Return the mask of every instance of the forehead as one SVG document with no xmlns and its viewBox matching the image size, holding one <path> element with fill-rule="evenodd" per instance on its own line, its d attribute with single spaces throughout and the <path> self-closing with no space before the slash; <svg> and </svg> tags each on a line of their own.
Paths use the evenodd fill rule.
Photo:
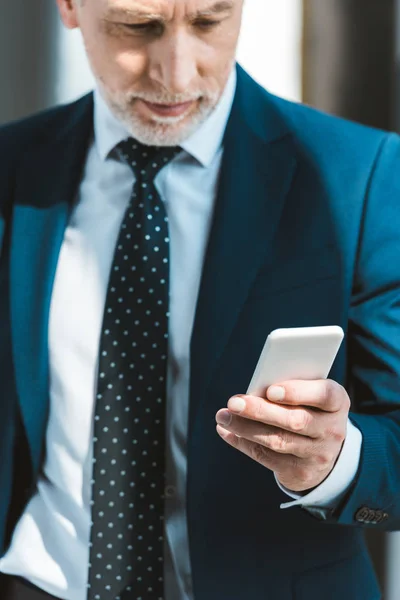
<svg viewBox="0 0 400 600">
<path fill-rule="evenodd" d="M 127 14 L 131 13 L 133 16 L 137 14 L 150 14 L 156 16 L 158 15 L 170 19 L 188 16 L 203 13 L 218 14 L 232 11 L 235 7 L 240 5 L 243 0 L 105 0 L 106 10 L 111 13 L 127 12 Z"/>
</svg>

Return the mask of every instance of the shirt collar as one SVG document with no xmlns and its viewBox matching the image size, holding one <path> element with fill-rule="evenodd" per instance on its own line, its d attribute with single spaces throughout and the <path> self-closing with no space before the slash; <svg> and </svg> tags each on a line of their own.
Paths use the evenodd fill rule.
<svg viewBox="0 0 400 600">
<path fill-rule="evenodd" d="M 181 145 L 182 149 L 198 160 L 202 166 L 209 167 L 222 144 L 224 134 L 231 110 L 235 94 L 237 80 L 236 69 L 233 68 L 224 91 L 215 109 L 204 123 L 186 140 Z M 101 160 L 105 161 L 112 149 L 123 140 L 129 137 L 129 133 L 123 124 L 111 111 L 102 96 L 97 86 L 94 91 L 94 125 L 95 143 Z"/>
</svg>

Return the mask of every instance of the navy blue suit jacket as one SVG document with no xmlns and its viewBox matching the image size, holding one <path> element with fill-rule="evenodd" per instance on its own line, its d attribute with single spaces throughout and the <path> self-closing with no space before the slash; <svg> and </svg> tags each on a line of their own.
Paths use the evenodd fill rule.
<svg viewBox="0 0 400 600">
<path fill-rule="evenodd" d="M 312 600 L 328 599 L 378 600 L 380 595 L 363 540 L 365 527 L 400 530 L 400 276 L 400 138 L 341 120 L 269 95 L 238 66 L 238 88 L 227 131 L 218 200 L 203 271 L 191 345 L 191 375 L 188 456 L 187 511 L 195 600 Z M 51 292 L 61 243 L 78 187 L 93 126 L 93 95 L 0 129 L 0 552 L 5 552 L 16 521 L 33 492 L 43 458 L 49 406 L 48 327 Z M 351 420 L 363 431 L 363 448 L 357 480 L 339 508 L 324 521 L 298 507 L 283 511 L 278 506 L 288 498 L 278 489 L 272 473 L 224 443 L 215 432 L 215 414 L 234 394 L 245 392 L 267 335 L 275 328 L 332 325 L 341 325 L 347 334 L 330 376 L 347 388 L 352 400 Z M 359 522 L 355 515 L 363 507 L 387 512 L 388 518 L 375 526 Z"/>
</svg>

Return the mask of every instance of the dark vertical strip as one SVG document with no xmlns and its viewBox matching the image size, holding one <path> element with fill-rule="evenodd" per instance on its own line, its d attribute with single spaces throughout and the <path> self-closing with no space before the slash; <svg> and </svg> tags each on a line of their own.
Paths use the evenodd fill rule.
<svg viewBox="0 0 400 600">
<path fill-rule="evenodd" d="M 304 82 L 304 101 L 321 109 L 369 125 L 386 129 L 395 129 L 394 109 L 396 81 L 395 74 L 395 58 L 396 0 L 387 0 L 380 2 L 373 0 L 305 0 L 305 11 L 304 54 L 305 59 Z"/>
<path fill-rule="evenodd" d="M 51 106 L 55 100 L 55 87 L 57 72 L 57 45 L 58 19 L 55 3 L 51 0 L 13 0 L 4 3 L 0 10 L 0 73 L 2 84 L 0 99 L 0 123 L 19 118 Z"/>
</svg>

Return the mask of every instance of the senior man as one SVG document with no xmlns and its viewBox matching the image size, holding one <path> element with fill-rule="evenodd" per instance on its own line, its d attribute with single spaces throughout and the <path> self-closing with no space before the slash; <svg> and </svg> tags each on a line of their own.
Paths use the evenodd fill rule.
<svg viewBox="0 0 400 600">
<path fill-rule="evenodd" d="M 400 527 L 400 217 L 399 140 L 396 135 L 365 128 L 274 97 L 256 84 L 234 61 L 244 0 L 56 0 L 65 26 L 80 29 L 97 84 L 93 95 L 0 129 L 0 243 L 0 365 L 0 480 L 1 600 L 337 600 L 378 600 L 380 593 L 363 539 L 366 527 L 390 531 Z M 275 328 L 340 324 L 347 334 L 328 381 L 276 381 L 263 398 L 244 395 L 267 335 Z"/>
</svg>

